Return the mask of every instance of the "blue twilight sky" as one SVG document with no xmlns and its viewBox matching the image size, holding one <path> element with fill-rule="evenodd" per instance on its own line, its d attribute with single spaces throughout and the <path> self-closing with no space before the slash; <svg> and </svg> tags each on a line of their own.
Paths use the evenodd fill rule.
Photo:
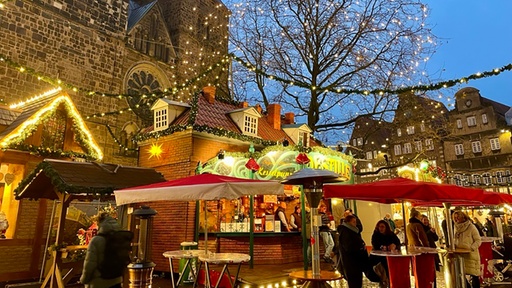
<svg viewBox="0 0 512 288">
<path fill-rule="evenodd" d="M 433 27 L 433 32 L 439 39 L 440 46 L 437 51 L 427 63 L 426 69 L 432 79 L 441 79 L 445 80 L 456 79 L 478 72 L 486 71 L 512 63 L 512 0 L 425 0 L 430 10 L 430 17 L 428 21 Z M 482 96 L 502 103 L 512 107 L 512 70 L 493 77 L 473 81 L 456 88 L 458 89 L 469 86 L 479 89 Z M 454 91 L 440 91 L 446 96 L 453 96 Z"/>
</svg>

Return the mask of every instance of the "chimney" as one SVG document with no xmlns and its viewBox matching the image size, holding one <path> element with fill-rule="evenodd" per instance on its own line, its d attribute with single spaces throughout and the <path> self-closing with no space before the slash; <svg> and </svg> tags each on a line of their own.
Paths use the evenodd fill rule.
<svg viewBox="0 0 512 288">
<path fill-rule="evenodd" d="M 289 113 L 285 113 L 284 125 L 285 124 L 295 124 L 294 117 L 294 113 L 290 112 Z"/>
<path fill-rule="evenodd" d="M 267 108 L 268 112 L 267 119 L 268 123 L 275 129 L 281 129 L 281 106 L 278 104 L 269 104 Z"/>
<path fill-rule="evenodd" d="M 242 102 L 239 104 L 240 109 L 241 108 L 245 108 L 248 107 L 248 102 L 244 102 L 246 101 Z"/>
<path fill-rule="evenodd" d="M 256 104 L 255 107 L 257 111 L 261 114 L 262 112 L 262 108 L 260 104 Z"/>
<path fill-rule="evenodd" d="M 216 87 L 212 86 L 207 86 L 203 88 L 203 92 L 204 96 L 210 104 L 213 104 L 215 101 L 215 95 Z"/>
</svg>

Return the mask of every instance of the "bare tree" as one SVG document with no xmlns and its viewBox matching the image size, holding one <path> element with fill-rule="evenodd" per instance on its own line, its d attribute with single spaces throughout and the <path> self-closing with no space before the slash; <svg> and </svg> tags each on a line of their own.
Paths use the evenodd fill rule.
<svg viewBox="0 0 512 288">
<path fill-rule="evenodd" d="M 347 0 L 343 1 L 315 0 L 248 0 L 245 4 L 232 5 L 233 14 L 231 20 L 231 44 L 235 46 L 235 54 L 252 65 L 250 69 L 259 69 L 283 79 L 279 88 L 267 86 L 268 79 L 250 70 L 240 78 L 252 81 L 266 104 L 270 101 L 278 101 L 295 109 L 299 115 L 306 116 L 308 125 L 315 131 L 323 131 L 346 128 L 354 123 L 358 118 L 371 116 L 379 118 L 396 108 L 396 96 L 378 93 L 373 95 L 337 93 L 337 89 L 393 89 L 405 84 L 414 85 L 423 76 L 416 70 L 433 53 L 436 39 L 426 25 L 427 9 L 421 2 L 406 0 Z"/>
</svg>

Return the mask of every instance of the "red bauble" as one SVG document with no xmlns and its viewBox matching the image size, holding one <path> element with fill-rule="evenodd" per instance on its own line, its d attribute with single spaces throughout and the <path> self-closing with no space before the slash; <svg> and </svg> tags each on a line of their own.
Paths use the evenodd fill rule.
<svg viewBox="0 0 512 288">
<path fill-rule="evenodd" d="M 257 163 L 253 158 L 250 158 L 246 164 L 245 165 L 246 168 L 252 170 L 254 172 L 258 171 L 260 167 Z"/>
<path fill-rule="evenodd" d="M 296 158 L 296 162 L 299 164 L 307 164 L 311 161 L 310 160 L 306 154 L 304 153 L 299 153 L 299 154 Z"/>
</svg>

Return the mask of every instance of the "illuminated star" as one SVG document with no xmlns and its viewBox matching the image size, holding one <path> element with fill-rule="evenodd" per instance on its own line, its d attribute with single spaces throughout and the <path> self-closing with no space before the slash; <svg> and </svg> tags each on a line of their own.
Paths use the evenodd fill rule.
<svg viewBox="0 0 512 288">
<path fill-rule="evenodd" d="M 162 145 L 163 144 L 158 145 L 156 144 L 152 144 L 151 148 L 149 150 L 150 155 L 148 159 L 152 159 L 150 158 L 155 157 L 159 159 L 162 153 L 163 152 L 161 147 Z"/>
</svg>

